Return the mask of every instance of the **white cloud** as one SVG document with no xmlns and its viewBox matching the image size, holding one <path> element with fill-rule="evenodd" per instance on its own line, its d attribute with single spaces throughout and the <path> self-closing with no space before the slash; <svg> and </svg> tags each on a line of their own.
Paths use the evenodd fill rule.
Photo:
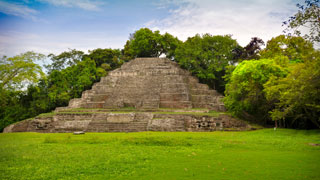
<svg viewBox="0 0 320 180">
<path fill-rule="evenodd" d="M 47 55 L 51 53 L 57 54 L 67 50 L 70 48 L 73 49 L 81 50 L 85 52 L 98 48 L 122 48 L 127 38 L 123 37 L 112 36 L 111 34 L 101 33 L 96 33 L 70 32 L 66 32 L 62 34 L 56 34 L 53 36 L 48 34 L 23 33 L 16 31 L 5 32 L 0 33 L 0 56 L 6 55 L 7 56 L 12 56 L 28 51 L 33 51 Z"/>
<path fill-rule="evenodd" d="M 55 5 L 56 6 L 73 7 L 75 7 L 80 8 L 85 10 L 96 11 L 100 10 L 99 5 L 100 7 L 103 3 L 98 1 L 82 0 L 39 0 L 37 1 L 44 2 Z"/>
<path fill-rule="evenodd" d="M 35 10 L 21 4 L 15 3 L 11 3 L 3 1 L 0 1 L 0 12 L 10 15 L 17 16 L 25 18 L 32 18 L 30 19 L 36 20 L 36 18 L 35 16 L 38 12 Z"/>
<path fill-rule="evenodd" d="M 280 1 L 276 0 L 236 0 L 238 1 L 230 0 L 219 1 L 217 0 L 196 0 L 172 1 L 164 0 L 162 6 L 160 3 L 159 7 L 167 7 L 167 3 L 173 3 L 179 7 L 170 11 L 170 16 L 163 19 L 155 19 L 146 23 L 145 26 L 146 26 L 152 29 L 170 33 L 176 36 L 181 40 L 185 40 L 189 37 L 193 36 L 197 33 L 201 34 L 208 33 L 215 35 L 233 34 L 233 38 L 237 39 L 240 45 L 244 46 L 255 36 L 259 37 L 266 41 L 273 37 L 281 34 L 283 29 L 282 22 L 297 11 L 295 4 L 292 0 L 284 0 Z"/>
</svg>

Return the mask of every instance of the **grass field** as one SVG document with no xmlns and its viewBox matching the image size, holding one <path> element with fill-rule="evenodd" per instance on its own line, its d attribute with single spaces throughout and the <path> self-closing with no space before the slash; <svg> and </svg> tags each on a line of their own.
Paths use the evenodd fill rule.
<svg viewBox="0 0 320 180">
<path fill-rule="evenodd" d="M 163 180 L 180 179 L 265 179 L 281 180 L 288 179 L 320 179 L 320 146 L 315 146 L 320 143 L 320 130 L 311 131 L 282 129 L 263 129 L 263 130 L 240 132 L 209 132 L 203 133 L 181 132 L 151 132 L 129 133 L 87 133 L 83 135 L 74 135 L 65 133 L 57 134 L 22 133 L 0 134 L 0 179 L 149 179 L 159 179 Z"/>
</svg>

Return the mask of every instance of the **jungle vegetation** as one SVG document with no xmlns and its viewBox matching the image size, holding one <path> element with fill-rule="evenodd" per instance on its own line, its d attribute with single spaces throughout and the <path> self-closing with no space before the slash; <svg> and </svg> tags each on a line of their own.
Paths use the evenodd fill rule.
<svg viewBox="0 0 320 180">
<path fill-rule="evenodd" d="M 246 47 L 241 47 L 235 39 L 230 35 L 197 34 L 183 42 L 169 33 L 162 34 L 158 31 L 153 31 L 147 28 L 142 28 L 132 33 L 122 49 L 94 49 L 87 53 L 74 49 L 70 49 L 57 55 L 53 54 L 45 55 L 34 52 L 27 52 L 11 57 L 0 57 L 0 131 L 9 124 L 52 111 L 57 107 L 66 106 L 70 99 L 80 97 L 83 91 L 91 88 L 92 84 L 97 82 L 110 71 L 119 67 L 125 62 L 138 57 L 160 57 L 165 56 L 188 70 L 202 82 L 207 84 L 212 88 L 225 95 L 224 101 L 227 109 L 237 117 L 265 125 L 273 125 L 282 127 L 307 129 L 314 128 L 320 128 L 320 50 L 314 47 L 319 47 L 319 16 L 319 0 L 306 1 L 304 6 L 298 5 L 299 11 L 285 22 L 285 34 L 274 37 L 265 43 L 259 37 L 253 37 Z M 309 34 L 301 34 L 299 28 L 307 24 L 310 29 Z M 38 62 L 45 59 L 50 59 L 51 63 L 46 65 L 43 70 Z"/>
</svg>

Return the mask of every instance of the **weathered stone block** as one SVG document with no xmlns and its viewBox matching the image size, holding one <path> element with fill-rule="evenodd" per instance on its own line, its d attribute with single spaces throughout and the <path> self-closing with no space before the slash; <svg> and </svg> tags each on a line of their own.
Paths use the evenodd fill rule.
<svg viewBox="0 0 320 180">
<path fill-rule="evenodd" d="M 110 113 L 107 118 L 107 122 L 112 123 L 126 123 L 131 122 L 134 120 L 134 116 L 135 114 L 134 113 L 122 114 L 123 113 L 119 114 Z"/>
</svg>

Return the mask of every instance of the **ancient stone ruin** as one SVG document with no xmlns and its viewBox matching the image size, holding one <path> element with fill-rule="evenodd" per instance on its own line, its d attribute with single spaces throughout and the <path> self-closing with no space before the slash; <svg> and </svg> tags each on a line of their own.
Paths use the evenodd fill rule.
<svg viewBox="0 0 320 180">
<path fill-rule="evenodd" d="M 199 83 L 197 78 L 193 77 L 189 72 L 180 68 L 178 64 L 165 58 L 137 58 L 124 64 L 119 68 L 111 72 L 99 82 L 93 85 L 92 89 L 83 92 L 82 97 L 70 100 L 68 107 L 63 107 L 57 108 L 54 113 L 44 114 L 32 119 L 22 121 L 4 128 L 4 132 L 22 132 L 26 131 L 39 132 L 72 132 L 76 131 L 97 132 L 124 132 L 147 131 L 203 131 L 226 130 L 241 130 L 251 128 L 244 122 L 236 119 L 224 113 L 225 109 L 221 100 L 222 96 L 214 90 L 210 89 L 207 85 Z"/>
</svg>

